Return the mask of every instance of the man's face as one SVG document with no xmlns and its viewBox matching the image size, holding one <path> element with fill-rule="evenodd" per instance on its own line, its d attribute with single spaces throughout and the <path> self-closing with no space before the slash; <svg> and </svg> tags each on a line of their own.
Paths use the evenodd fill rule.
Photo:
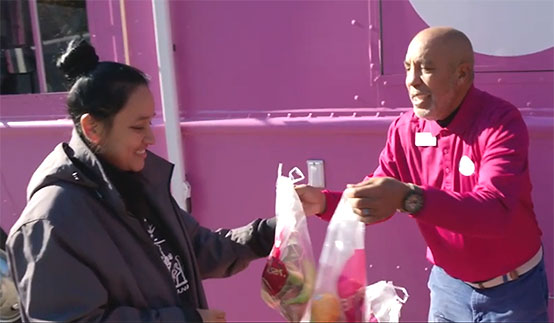
<svg viewBox="0 0 554 323">
<path fill-rule="evenodd" d="M 421 118 L 428 120 L 443 120 L 448 116 L 456 109 L 458 89 L 456 74 L 456 65 L 449 50 L 436 42 L 432 42 L 416 37 L 410 44 L 406 54 L 405 62 L 406 78 L 406 85 L 415 115 Z"/>
</svg>

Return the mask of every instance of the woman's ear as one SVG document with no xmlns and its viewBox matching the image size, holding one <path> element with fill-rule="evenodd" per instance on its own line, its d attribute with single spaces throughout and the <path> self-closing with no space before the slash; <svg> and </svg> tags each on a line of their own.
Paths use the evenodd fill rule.
<svg viewBox="0 0 554 323">
<path fill-rule="evenodd" d="M 102 137 L 102 124 L 99 122 L 92 116 L 87 113 L 81 116 L 80 121 L 81 128 L 85 137 L 94 145 L 99 145 Z"/>
</svg>

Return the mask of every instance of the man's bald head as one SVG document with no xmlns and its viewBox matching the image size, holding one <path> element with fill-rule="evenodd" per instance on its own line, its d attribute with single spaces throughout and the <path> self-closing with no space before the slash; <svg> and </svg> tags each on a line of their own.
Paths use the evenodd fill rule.
<svg viewBox="0 0 554 323">
<path fill-rule="evenodd" d="M 423 48 L 427 51 L 436 51 L 448 59 L 453 68 L 463 63 L 469 63 L 473 72 L 474 60 L 474 52 L 469 38 L 462 32 L 450 27 L 429 27 L 419 32 L 412 40 L 409 47 L 415 46 Z"/>
</svg>

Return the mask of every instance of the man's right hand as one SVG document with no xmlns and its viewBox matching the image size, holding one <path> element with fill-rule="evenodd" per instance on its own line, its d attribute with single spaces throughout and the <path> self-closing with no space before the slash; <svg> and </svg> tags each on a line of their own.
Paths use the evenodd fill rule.
<svg viewBox="0 0 554 323">
<path fill-rule="evenodd" d="M 202 318 L 203 323 L 204 322 L 226 322 L 226 316 L 225 312 L 219 310 L 211 309 L 197 309 L 198 312 Z"/>
<path fill-rule="evenodd" d="M 320 214 L 324 212 L 326 208 L 326 201 L 324 193 L 318 188 L 307 185 L 296 185 L 295 189 L 301 200 L 304 211 L 306 215 Z"/>
</svg>

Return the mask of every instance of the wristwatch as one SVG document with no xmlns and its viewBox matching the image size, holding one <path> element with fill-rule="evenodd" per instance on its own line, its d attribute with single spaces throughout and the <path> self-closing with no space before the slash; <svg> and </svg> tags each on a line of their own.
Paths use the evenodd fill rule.
<svg viewBox="0 0 554 323">
<path fill-rule="evenodd" d="M 414 214 L 421 210 L 424 204 L 424 200 L 423 193 L 422 189 L 411 183 L 406 184 L 410 187 L 410 189 L 404 198 L 402 206 L 401 212 L 409 213 L 410 214 Z"/>
</svg>

